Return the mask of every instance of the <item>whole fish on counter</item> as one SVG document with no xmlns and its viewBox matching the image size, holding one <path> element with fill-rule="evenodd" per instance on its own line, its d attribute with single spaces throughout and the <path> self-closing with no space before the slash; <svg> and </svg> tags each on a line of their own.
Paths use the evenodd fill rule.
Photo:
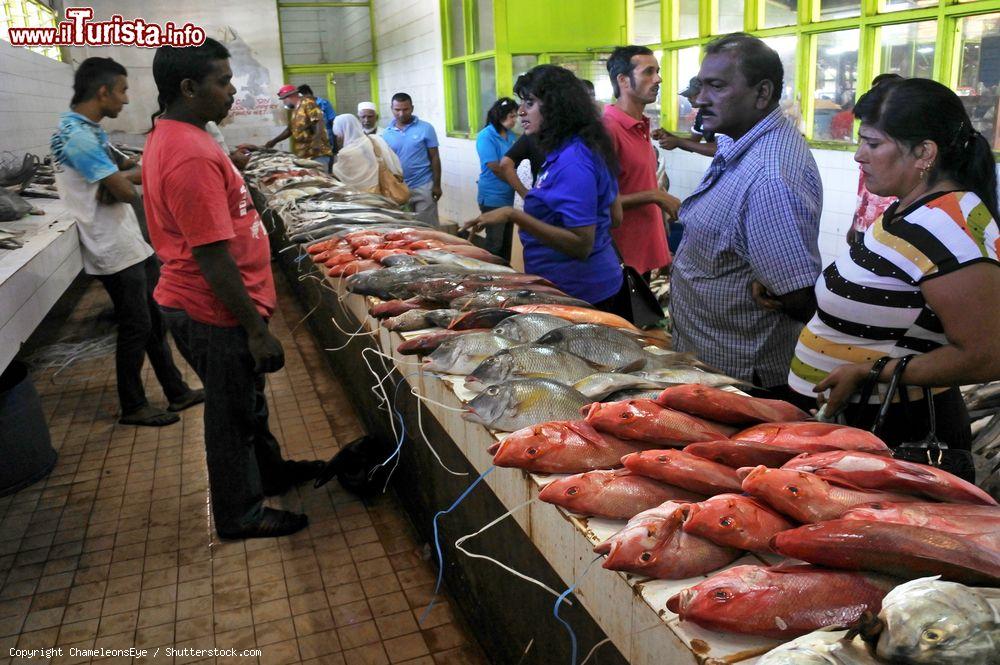
<svg viewBox="0 0 1000 665">
<path fill-rule="evenodd" d="M 741 469 L 746 474 L 742 483 L 742 491 L 759 499 L 778 511 L 800 522 L 807 523 L 836 519 L 853 507 L 878 501 L 901 502 L 918 501 L 914 496 L 846 487 L 831 483 L 814 474 L 786 469 L 774 469 L 761 466 L 751 469 Z"/>
<path fill-rule="evenodd" d="M 424 369 L 428 371 L 462 375 L 470 373 L 484 360 L 502 350 L 515 346 L 515 342 L 499 336 L 490 331 L 485 332 L 470 332 L 443 341 L 430 355 L 425 358 Z"/>
<path fill-rule="evenodd" d="M 878 656 L 890 662 L 911 665 L 995 665 L 1000 659 L 1000 590 L 974 588 L 929 577 L 906 582 L 889 592 L 884 599 L 878 617 L 883 626 L 875 649 Z"/>
<path fill-rule="evenodd" d="M 786 463 L 782 468 L 810 472 L 822 478 L 851 484 L 858 487 L 920 495 L 941 501 L 956 503 L 969 503 L 996 506 L 997 502 L 988 494 L 974 485 L 952 474 L 934 467 L 858 451 L 836 451 L 824 453 L 808 454 L 797 457 Z"/>
<path fill-rule="evenodd" d="M 838 519 L 803 526 L 776 534 L 771 542 L 771 549 L 781 555 L 835 568 L 876 571 L 908 578 L 937 574 L 946 580 L 978 585 L 1000 585 L 1000 550 L 984 546 L 961 535 L 917 526 L 865 520 Z"/>
<path fill-rule="evenodd" d="M 632 373 L 637 377 L 654 382 L 658 382 L 669 385 L 697 384 L 717 387 L 722 386 L 731 386 L 753 387 L 745 383 L 728 376 L 700 370 L 693 367 L 674 366 L 670 367 L 636 371 Z"/>
<path fill-rule="evenodd" d="M 430 249 L 416 251 L 417 255 L 441 264 L 455 265 L 462 268 L 474 270 L 500 272 L 516 272 L 513 268 L 503 265 L 503 261 L 498 257 L 490 257 L 489 252 L 482 251 L 486 256 L 479 255 L 473 256 L 461 255 L 446 251 Z M 460 241 L 456 236 L 455 241 Z"/>
<path fill-rule="evenodd" d="M 764 466 L 772 468 L 778 468 L 793 458 L 801 454 L 801 449 L 756 442 L 732 439 L 726 440 L 699 442 L 685 446 L 684 451 L 734 468 Z"/>
<path fill-rule="evenodd" d="M 421 355 L 425 356 L 431 354 L 445 342 L 467 334 L 480 333 L 491 333 L 490 329 L 475 329 L 458 331 L 442 329 L 427 333 L 402 342 L 397 348 L 397 352 L 403 355 Z"/>
<path fill-rule="evenodd" d="M 644 389 L 623 389 L 614 392 L 608 395 L 600 401 L 605 402 L 618 402 L 632 400 L 650 400 L 655 401 L 662 389 L 656 389 L 652 390 Z"/>
<path fill-rule="evenodd" d="M 495 328 L 498 324 L 506 319 L 518 315 L 514 309 L 494 308 L 486 308 L 488 309 L 475 310 L 464 313 L 452 320 L 448 327 L 449 329 L 460 330 L 474 328 Z"/>
<path fill-rule="evenodd" d="M 757 665 L 879 665 L 880 661 L 870 654 L 864 642 L 858 637 L 846 640 L 846 631 L 819 630 L 785 644 L 767 653 L 757 661 Z"/>
<path fill-rule="evenodd" d="M 405 332 L 435 327 L 445 328 L 448 322 L 458 314 L 457 310 L 448 309 L 426 310 L 419 309 L 406 312 L 398 316 L 385 319 L 381 323 L 389 330 L 401 332 Z M 445 325 L 440 325 L 441 321 L 445 321 Z"/>
<path fill-rule="evenodd" d="M 727 434 L 719 427 L 692 416 L 665 408 L 651 400 L 629 400 L 624 402 L 604 403 L 596 403 L 591 405 L 585 414 L 587 422 L 600 431 L 609 433 L 620 438 L 680 447 L 688 443 L 699 441 L 707 441 L 727 438 Z"/>
<path fill-rule="evenodd" d="M 517 431 L 490 447 L 489 452 L 494 455 L 494 464 L 501 467 L 519 468 L 532 473 L 580 473 L 593 470 L 621 467 L 620 457 L 636 451 L 639 444 L 623 441 L 615 437 L 598 432 L 582 420 L 556 421 L 533 425 Z"/>
<path fill-rule="evenodd" d="M 560 506 L 578 514 L 618 519 L 629 519 L 641 512 L 656 507 L 667 501 L 691 502 L 702 500 L 703 496 L 635 474 L 623 469 L 609 471 L 599 470 L 569 476 L 555 480 L 543 487 L 539 494 L 540 500 Z"/>
<path fill-rule="evenodd" d="M 596 372 L 580 380 L 574 384 L 574 388 L 595 401 L 603 401 L 612 394 L 626 390 L 636 390 L 657 391 L 657 395 L 667 384 L 642 378 L 634 374 L 619 372 Z"/>
<path fill-rule="evenodd" d="M 565 319 L 545 314 L 517 314 L 501 321 L 494 326 L 494 331 L 498 334 L 521 343 L 527 343 L 534 342 L 540 337 L 553 330 L 571 325 L 573 324 Z"/>
<path fill-rule="evenodd" d="M 514 289 L 482 292 L 460 296 L 450 301 L 451 306 L 459 310 L 482 309 L 500 307 L 504 308 L 532 304 L 543 304 L 569 306 L 586 306 L 586 302 L 567 296 L 535 290 L 529 287 Z"/>
<path fill-rule="evenodd" d="M 512 432 L 537 423 L 556 420 L 570 420 L 578 417 L 579 409 L 590 400 L 568 386 L 548 379 L 520 379 L 488 387 L 467 404 L 467 412 L 462 414 L 463 419 L 498 430 Z"/>
<path fill-rule="evenodd" d="M 537 344 L 517 344 L 509 340 L 511 346 L 485 359 L 471 371 L 467 381 L 467 387 L 478 389 L 484 386 L 499 384 L 513 379 L 532 378 L 545 378 L 554 380 L 567 385 L 572 385 L 581 378 L 595 372 L 595 366 L 583 358 L 559 349 Z"/>
<path fill-rule="evenodd" d="M 852 450 L 861 450 L 878 454 L 889 454 L 889 449 L 883 441 L 869 432 L 856 428 L 836 424 L 813 422 L 786 422 L 782 423 L 767 423 L 754 426 L 739 432 L 730 438 L 745 441 L 753 441 L 780 446 L 798 448 L 803 452 L 825 452 L 833 449 Z"/>
<path fill-rule="evenodd" d="M 777 533 L 796 527 L 793 523 L 767 506 L 751 497 L 740 494 L 718 494 L 698 503 L 687 504 L 684 530 L 718 544 L 749 551 L 768 552 L 770 539 Z"/>
<path fill-rule="evenodd" d="M 742 554 L 740 550 L 721 546 L 686 532 L 681 528 L 685 518 L 684 504 L 668 500 L 660 505 L 637 514 L 631 518 L 623 529 L 594 548 L 595 553 L 608 555 L 602 565 L 605 569 L 616 570 L 658 579 L 685 579 L 719 569 L 735 560 Z"/>
<path fill-rule="evenodd" d="M 621 329 L 600 324 L 584 323 L 555 329 L 538 338 L 537 343 L 554 347 L 575 354 L 603 367 L 612 368 L 625 372 L 660 366 L 665 363 L 675 364 L 692 359 L 684 354 L 654 354 L 646 350 L 636 336 Z"/>
<path fill-rule="evenodd" d="M 923 503 L 902 503 L 878 502 L 864 505 L 853 508 L 842 515 L 840 519 L 868 520 L 911 525 L 964 535 L 969 538 L 994 549 L 1000 550 L 1000 511 L 997 507 L 971 504 Z"/>
<path fill-rule="evenodd" d="M 708 496 L 730 492 L 741 492 L 741 483 L 735 469 L 677 450 L 661 450 L 653 449 L 626 455 L 621 461 L 625 468 L 635 473 Z"/>
<path fill-rule="evenodd" d="M 756 398 L 708 386 L 698 385 L 683 385 L 666 388 L 656 401 L 663 406 L 718 422 L 734 425 L 748 425 L 767 422 L 776 422 L 799 421 L 807 419 L 810 415 L 786 401 Z"/>
<path fill-rule="evenodd" d="M 682 621 L 691 621 L 706 629 L 776 638 L 788 638 L 831 626 L 846 626 L 853 623 L 865 612 L 878 612 L 884 595 L 897 583 L 891 578 L 880 575 L 828 570 L 805 565 L 766 567 L 742 564 L 721 572 L 669 598 L 667 608 L 678 614 Z"/>
<path fill-rule="evenodd" d="M 421 280 L 450 275 L 459 275 L 464 274 L 463 270 L 454 266 L 432 265 L 417 265 L 415 266 L 404 266 L 388 267 L 363 275 L 353 276 L 347 280 L 346 285 L 348 291 L 362 295 L 375 296 L 383 300 L 390 300 L 399 298 L 392 290 L 404 284 L 417 283 Z M 406 294 L 405 297 L 409 297 L 413 294 Z"/>
<path fill-rule="evenodd" d="M 509 307 L 517 313 L 537 313 L 548 314 L 562 318 L 575 323 L 595 323 L 631 331 L 641 334 L 641 331 L 628 321 L 622 317 L 589 307 L 554 304 L 526 304 Z"/>
</svg>

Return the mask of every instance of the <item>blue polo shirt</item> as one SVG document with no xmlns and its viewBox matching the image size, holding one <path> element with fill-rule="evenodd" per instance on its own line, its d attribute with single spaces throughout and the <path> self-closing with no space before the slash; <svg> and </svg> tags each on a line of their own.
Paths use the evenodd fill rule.
<svg viewBox="0 0 1000 665">
<path fill-rule="evenodd" d="M 534 187 L 528 193 L 524 207 L 526 213 L 542 221 L 562 228 L 595 227 L 595 238 L 591 253 L 586 260 L 575 259 L 545 245 L 533 236 L 523 231 L 518 232 L 523 243 L 525 271 L 545 277 L 569 295 L 593 303 L 608 299 L 620 290 L 623 278 L 621 268 L 612 244 L 610 232 L 610 208 L 618 193 L 618 184 L 603 161 L 578 137 L 574 137 L 548 155 Z"/>
<path fill-rule="evenodd" d="M 502 137 L 492 124 L 487 124 L 477 135 L 476 146 L 481 168 L 478 183 L 478 202 L 480 206 L 500 207 L 513 205 L 514 197 L 514 189 L 485 165 L 491 162 L 499 162 L 513 146 L 517 138 L 512 132 L 508 131 L 506 137 Z"/>
<path fill-rule="evenodd" d="M 398 156 L 403 170 L 404 180 L 408 187 L 415 188 L 424 185 L 432 179 L 433 175 L 427 149 L 439 147 L 438 141 L 433 126 L 429 123 L 422 121 L 416 116 L 412 116 L 412 121 L 401 130 L 394 121 L 390 122 L 383 132 L 382 137 Z"/>
<path fill-rule="evenodd" d="M 327 131 L 328 138 L 331 144 L 334 144 L 333 123 L 336 116 L 335 110 L 330 101 L 324 98 L 318 96 L 315 98 L 317 104 L 324 116 L 324 121 Z"/>
</svg>

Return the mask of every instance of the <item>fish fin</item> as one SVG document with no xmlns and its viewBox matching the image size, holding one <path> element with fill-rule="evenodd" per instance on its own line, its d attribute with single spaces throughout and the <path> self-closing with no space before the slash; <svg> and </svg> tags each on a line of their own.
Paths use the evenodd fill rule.
<svg viewBox="0 0 1000 665">
<path fill-rule="evenodd" d="M 625 373 L 629 373 L 641 370 L 645 367 L 648 361 L 646 358 L 639 358 L 634 361 L 613 369 L 614 372 Z"/>
</svg>

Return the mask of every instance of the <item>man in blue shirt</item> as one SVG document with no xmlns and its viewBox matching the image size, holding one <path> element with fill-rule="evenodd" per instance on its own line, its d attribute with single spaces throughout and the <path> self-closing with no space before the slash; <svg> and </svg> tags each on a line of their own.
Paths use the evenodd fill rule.
<svg viewBox="0 0 1000 665">
<path fill-rule="evenodd" d="M 413 115 L 412 98 L 406 93 L 399 92 L 392 97 L 391 108 L 395 120 L 388 125 L 383 133 L 383 138 L 398 156 L 402 166 L 404 179 L 411 192 L 410 204 L 419 220 L 434 225 L 438 224 L 437 202 L 441 197 L 441 167 L 436 134 L 432 125 Z"/>
<path fill-rule="evenodd" d="M 151 294 L 159 278 L 159 263 L 150 246 L 143 238 L 131 203 L 140 198 L 134 186 L 142 183 L 138 165 L 113 160 L 108 137 L 98 123 L 105 117 L 116 118 L 128 100 L 127 69 L 110 58 L 93 57 L 83 61 L 75 73 L 70 111 L 61 114 L 59 126 L 51 138 L 51 148 L 56 166 L 56 181 L 62 198 L 76 219 L 84 271 L 100 280 L 113 302 L 118 326 L 115 361 L 117 388 L 121 411 L 120 424 L 141 426 L 165 426 L 178 421 L 177 412 L 204 401 L 204 391 L 189 388 L 175 364 L 167 341 L 165 325 Z M 166 410 L 152 406 L 147 400 L 142 379 L 142 368 L 147 355 L 169 403 Z"/>
</svg>

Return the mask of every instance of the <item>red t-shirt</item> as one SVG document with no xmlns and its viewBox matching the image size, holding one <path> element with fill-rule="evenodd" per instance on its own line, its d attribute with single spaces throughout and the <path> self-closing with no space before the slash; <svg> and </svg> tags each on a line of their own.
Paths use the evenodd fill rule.
<svg viewBox="0 0 1000 665">
<path fill-rule="evenodd" d="M 656 174 L 657 163 L 655 152 L 650 140 L 650 127 L 648 118 L 637 120 L 610 104 L 605 107 L 603 122 L 612 139 L 619 163 L 619 195 L 658 189 Z M 610 232 L 626 264 L 642 273 L 669 265 L 671 261 L 661 209 L 653 203 L 624 210 L 623 224 Z"/>
<path fill-rule="evenodd" d="M 267 319 L 274 311 L 276 300 L 267 233 L 250 197 L 240 172 L 207 132 L 188 123 L 160 119 L 148 138 L 142 162 L 144 204 L 151 241 L 164 266 L 153 296 L 160 305 L 184 310 L 191 318 L 202 323 L 224 327 L 240 325 L 232 313 L 212 292 L 193 256 L 192 248 L 224 240 L 238 268 L 248 293 L 261 315 Z"/>
</svg>

